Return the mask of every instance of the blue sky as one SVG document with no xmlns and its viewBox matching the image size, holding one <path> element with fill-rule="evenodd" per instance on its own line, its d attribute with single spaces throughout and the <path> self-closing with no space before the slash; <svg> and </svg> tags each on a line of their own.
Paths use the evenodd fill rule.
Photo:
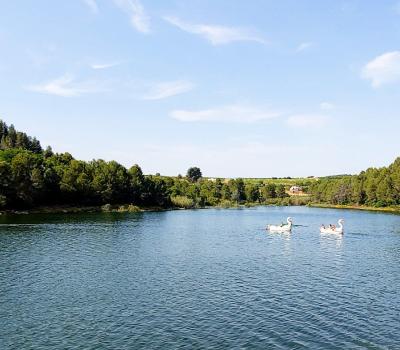
<svg viewBox="0 0 400 350">
<path fill-rule="evenodd" d="M 393 1 L 221 0 L 75 0 L 65 1 L 43 0 L 29 1 L 16 0 L 0 2 L 0 118 L 35 136 L 58 152 L 69 152 L 79 159 L 89 160 L 95 158 L 118 161 L 127 166 L 139 163 L 146 174 L 158 172 L 167 175 L 184 174 L 189 166 L 198 165 L 206 176 L 240 177 L 300 176 L 355 173 L 368 167 L 387 165 L 400 155 L 400 2 Z"/>
</svg>

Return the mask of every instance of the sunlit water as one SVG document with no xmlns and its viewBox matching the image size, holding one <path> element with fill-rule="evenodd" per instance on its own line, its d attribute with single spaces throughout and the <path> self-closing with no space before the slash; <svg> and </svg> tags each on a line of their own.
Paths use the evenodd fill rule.
<svg viewBox="0 0 400 350">
<path fill-rule="evenodd" d="M 291 207 L 221 210 L 201 210 L 130 214 L 31 215 L 12 217 L 0 217 L 0 349 L 346 349 L 400 349 L 400 216 L 365 212 Z M 321 235 L 318 229 L 321 223 L 336 222 L 342 216 L 345 220 L 345 236 Z M 287 216 L 293 217 L 296 226 L 291 234 L 266 233 L 265 224 L 283 222 Z"/>
</svg>

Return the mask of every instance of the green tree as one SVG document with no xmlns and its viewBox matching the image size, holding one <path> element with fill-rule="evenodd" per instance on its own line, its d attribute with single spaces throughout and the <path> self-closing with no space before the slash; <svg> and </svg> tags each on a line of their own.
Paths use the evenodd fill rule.
<svg viewBox="0 0 400 350">
<path fill-rule="evenodd" d="M 96 196 L 98 199 L 99 203 L 103 204 L 110 203 L 110 204 L 117 203 L 122 203 L 129 200 L 130 186 L 130 178 L 126 169 L 118 163 L 114 161 L 108 162 L 108 163 L 103 160 L 98 160 L 90 162 L 90 167 L 92 174 L 92 187 Z"/>
<path fill-rule="evenodd" d="M 276 197 L 279 198 L 283 198 L 288 197 L 288 196 L 285 190 L 285 186 L 282 184 L 278 184 L 276 187 Z"/>
<path fill-rule="evenodd" d="M 12 173 L 10 165 L 6 162 L 4 161 L 0 161 L 0 207 L 5 207 L 7 203 L 11 196 L 13 189 L 12 177 Z"/>
<path fill-rule="evenodd" d="M 268 199 L 271 199 L 276 198 L 276 185 L 273 183 L 267 183 L 266 185 L 262 187 L 262 197 L 264 201 Z"/>
<path fill-rule="evenodd" d="M 200 168 L 196 167 L 193 167 L 189 168 L 186 175 L 189 180 L 189 181 L 193 182 L 197 182 L 202 176 L 202 172 L 201 172 Z"/>
<path fill-rule="evenodd" d="M 260 191 L 259 184 L 249 183 L 245 185 L 245 194 L 247 201 L 252 202 L 250 203 L 255 203 L 260 201 Z"/>
<path fill-rule="evenodd" d="M 139 165 L 136 164 L 130 168 L 129 171 L 130 179 L 130 183 L 131 201 L 136 204 L 141 204 L 143 201 L 143 197 L 142 195 L 145 189 L 145 177 L 143 174 L 142 170 Z"/>
<path fill-rule="evenodd" d="M 38 164 L 39 159 L 35 156 L 27 151 L 22 151 L 13 158 L 11 162 L 11 166 L 13 177 L 13 183 L 14 185 L 16 198 L 18 205 L 22 206 L 26 205 L 30 206 L 34 204 L 35 196 L 35 189 L 34 184 L 32 180 L 32 171 Z"/>
</svg>

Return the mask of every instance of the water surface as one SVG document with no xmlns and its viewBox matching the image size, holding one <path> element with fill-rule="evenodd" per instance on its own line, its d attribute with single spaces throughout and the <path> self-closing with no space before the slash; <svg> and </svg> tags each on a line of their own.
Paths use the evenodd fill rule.
<svg viewBox="0 0 400 350">
<path fill-rule="evenodd" d="M 368 212 L 297 207 L 278 208 L 270 207 L 249 209 L 218 209 L 127 214 L 88 214 L 0 216 L 0 349 L 318 349 L 400 349 L 400 216 Z M 293 217 L 296 226 L 291 234 L 268 234 L 264 228 L 267 223 L 280 223 L 288 216 Z M 345 236 L 321 235 L 318 229 L 321 223 L 335 222 L 342 216 L 345 220 Z"/>
</svg>

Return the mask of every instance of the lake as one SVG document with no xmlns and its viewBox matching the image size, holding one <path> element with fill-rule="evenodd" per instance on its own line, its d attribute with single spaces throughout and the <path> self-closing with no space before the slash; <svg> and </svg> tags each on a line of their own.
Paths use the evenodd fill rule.
<svg viewBox="0 0 400 350">
<path fill-rule="evenodd" d="M 306 349 L 400 349 L 400 216 L 371 212 L 300 207 L 261 207 L 248 209 L 216 209 L 137 213 L 38 215 L 0 216 L 0 349 Z M 345 235 L 321 235 L 318 227 L 323 223 L 335 223 L 340 218 L 345 218 Z M 292 216 L 295 226 L 291 234 L 267 233 L 264 226 L 285 221 L 287 216 Z"/>
</svg>

